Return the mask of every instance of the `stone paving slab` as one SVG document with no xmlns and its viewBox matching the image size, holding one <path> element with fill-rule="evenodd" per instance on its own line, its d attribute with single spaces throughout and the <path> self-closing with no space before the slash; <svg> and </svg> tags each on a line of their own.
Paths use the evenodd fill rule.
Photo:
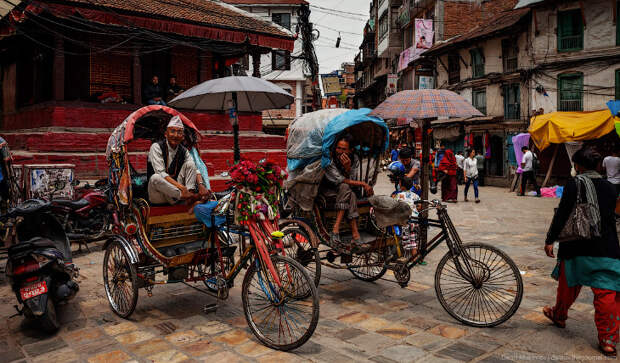
<svg viewBox="0 0 620 363">
<path fill-rule="evenodd" d="M 466 361 L 492 363 L 507 362 L 525 362 L 534 360 L 581 361 L 603 360 L 597 351 L 591 292 L 585 288 L 571 311 L 566 330 L 558 329 L 549 324 L 541 313 L 542 306 L 555 302 L 556 283 L 548 276 L 556 261 L 545 257 L 542 245 L 557 199 L 518 197 L 500 188 L 480 187 L 481 204 L 459 202 L 448 206 L 448 211 L 464 242 L 487 242 L 505 251 L 518 265 L 524 281 L 524 297 L 519 311 L 507 322 L 495 328 L 473 328 L 460 324 L 444 311 L 435 296 L 434 275 L 437 263 L 448 250 L 443 245 L 427 257 L 427 265 L 414 267 L 410 284 L 404 289 L 391 281 L 392 273 L 373 283 L 356 280 L 347 270 L 336 270 L 324 267 L 320 289 L 321 315 L 315 334 L 307 344 L 293 352 L 276 352 L 260 344 L 247 327 L 242 309 L 240 295 L 241 276 L 230 291 L 231 297 L 216 313 L 203 314 L 200 307 L 214 300 L 180 284 L 157 286 L 150 298 L 141 290 L 137 310 L 129 320 L 121 319 L 110 312 L 101 281 L 102 250 L 77 256 L 74 261 L 81 268 L 80 291 L 74 300 L 57 309 L 64 327 L 56 334 L 47 336 L 21 317 L 13 317 L 15 298 L 7 285 L 0 286 L 0 318 L 4 325 L 0 330 L 0 363 L 17 361 L 32 362 L 70 361 L 97 363 L 102 362 L 183 362 L 206 361 L 231 363 L 238 362 L 458 362 Z M 377 193 L 388 193 L 391 187 L 382 174 Z"/>
</svg>

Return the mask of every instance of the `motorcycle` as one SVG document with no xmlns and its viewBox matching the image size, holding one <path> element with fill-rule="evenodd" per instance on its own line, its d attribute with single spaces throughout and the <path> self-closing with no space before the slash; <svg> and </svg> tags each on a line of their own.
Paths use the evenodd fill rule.
<svg viewBox="0 0 620 363">
<path fill-rule="evenodd" d="M 107 182 L 99 180 L 93 189 L 88 183 L 83 187 L 75 191 L 79 199 L 74 200 L 66 199 L 51 199 L 53 211 L 61 217 L 61 222 L 65 230 L 70 241 L 93 241 L 102 239 L 110 232 L 111 220 L 111 212 L 112 205 L 109 203 Z M 79 183 L 78 180 L 73 183 Z"/>
<path fill-rule="evenodd" d="M 69 242 L 62 226 L 52 214 L 51 203 L 36 199 L 26 201 L 13 209 L 1 218 L 3 222 L 9 219 L 16 220 L 17 243 L 8 248 L 8 256 L 6 268 L 6 277 L 21 307 L 15 306 L 19 315 L 24 315 L 28 318 L 36 320 L 39 326 L 48 333 L 58 330 L 60 326 L 57 316 L 56 307 L 58 303 L 72 299 L 79 290 L 79 286 L 75 280 L 79 274 L 79 270 L 72 262 L 72 257 Z"/>
</svg>

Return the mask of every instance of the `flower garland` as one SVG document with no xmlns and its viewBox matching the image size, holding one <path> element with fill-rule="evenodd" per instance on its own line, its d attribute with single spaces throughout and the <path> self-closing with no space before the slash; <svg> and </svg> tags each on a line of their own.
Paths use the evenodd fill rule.
<svg viewBox="0 0 620 363">
<path fill-rule="evenodd" d="M 242 222 L 252 219 L 261 220 L 272 220 L 278 217 L 278 202 L 280 193 L 283 187 L 284 182 L 288 176 L 287 172 L 274 162 L 269 160 L 264 160 L 256 164 L 248 160 L 244 160 L 232 167 L 229 172 L 233 182 L 238 192 L 237 195 L 235 212 L 236 220 Z"/>
</svg>

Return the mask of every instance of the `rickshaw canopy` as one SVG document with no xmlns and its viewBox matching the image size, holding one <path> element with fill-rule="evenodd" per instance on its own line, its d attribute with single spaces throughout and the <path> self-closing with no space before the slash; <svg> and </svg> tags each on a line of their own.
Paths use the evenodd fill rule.
<svg viewBox="0 0 620 363">
<path fill-rule="evenodd" d="M 200 138 L 200 133 L 196 126 L 188 118 L 178 111 L 169 107 L 158 105 L 152 105 L 143 107 L 133 112 L 114 130 L 109 138 L 105 156 L 109 158 L 112 152 L 117 152 L 125 145 L 135 139 L 148 139 L 154 141 L 163 139 L 165 130 L 170 119 L 174 116 L 179 116 L 185 127 L 185 144 L 192 147 Z"/>
<path fill-rule="evenodd" d="M 609 110 L 599 110 L 601 111 L 581 112 L 555 112 L 532 117 L 528 131 L 531 135 L 533 141 L 540 150 L 544 150 L 548 146 L 553 143 L 561 143 L 590 140 L 596 139 L 606 135 L 615 130 L 615 121 L 620 121 L 619 117 L 614 117 Z"/>
<path fill-rule="evenodd" d="M 321 166 L 325 169 L 331 162 L 331 149 L 338 135 L 346 131 L 351 133 L 356 143 L 355 147 L 362 151 L 379 153 L 387 150 L 389 139 L 389 131 L 387 125 L 378 117 L 369 116 L 370 109 L 349 110 L 345 109 L 326 109 L 306 114 L 294 120 L 289 129 L 289 134 L 287 144 L 287 155 L 288 169 L 292 171 L 303 168 L 317 160 L 321 159 Z"/>
</svg>

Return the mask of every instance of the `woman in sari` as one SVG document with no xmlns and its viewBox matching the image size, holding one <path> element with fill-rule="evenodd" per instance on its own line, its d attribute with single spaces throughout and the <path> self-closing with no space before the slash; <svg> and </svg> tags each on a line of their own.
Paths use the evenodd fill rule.
<svg viewBox="0 0 620 363">
<path fill-rule="evenodd" d="M 442 201 L 446 202 L 457 203 L 458 191 L 457 168 L 458 168 L 457 164 L 456 159 L 452 150 L 447 149 L 438 167 L 439 171 L 445 173 L 445 176 L 441 182 Z"/>
<path fill-rule="evenodd" d="M 582 203 L 586 202 L 590 205 L 588 219 L 593 237 L 589 239 L 580 239 L 561 241 L 559 245 L 556 267 L 552 275 L 558 282 L 556 302 L 555 307 L 543 307 L 543 314 L 559 328 L 565 328 L 569 309 L 577 298 L 582 285 L 591 287 L 594 297 L 594 318 L 598 333 L 599 350 L 605 355 L 615 357 L 620 323 L 620 247 L 616 227 L 615 207 L 617 194 L 614 186 L 595 171 L 601 160 L 601 155 L 591 149 L 580 149 L 572 158 L 578 173 L 577 177 L 567 182 L 558 208 L 548 232 L 545 244 L 545 253 L 550 257 L 554 258 L 553 245 L 558 239 L 577 203 L 577 192 L 581 195 Z"/>
</svg>

